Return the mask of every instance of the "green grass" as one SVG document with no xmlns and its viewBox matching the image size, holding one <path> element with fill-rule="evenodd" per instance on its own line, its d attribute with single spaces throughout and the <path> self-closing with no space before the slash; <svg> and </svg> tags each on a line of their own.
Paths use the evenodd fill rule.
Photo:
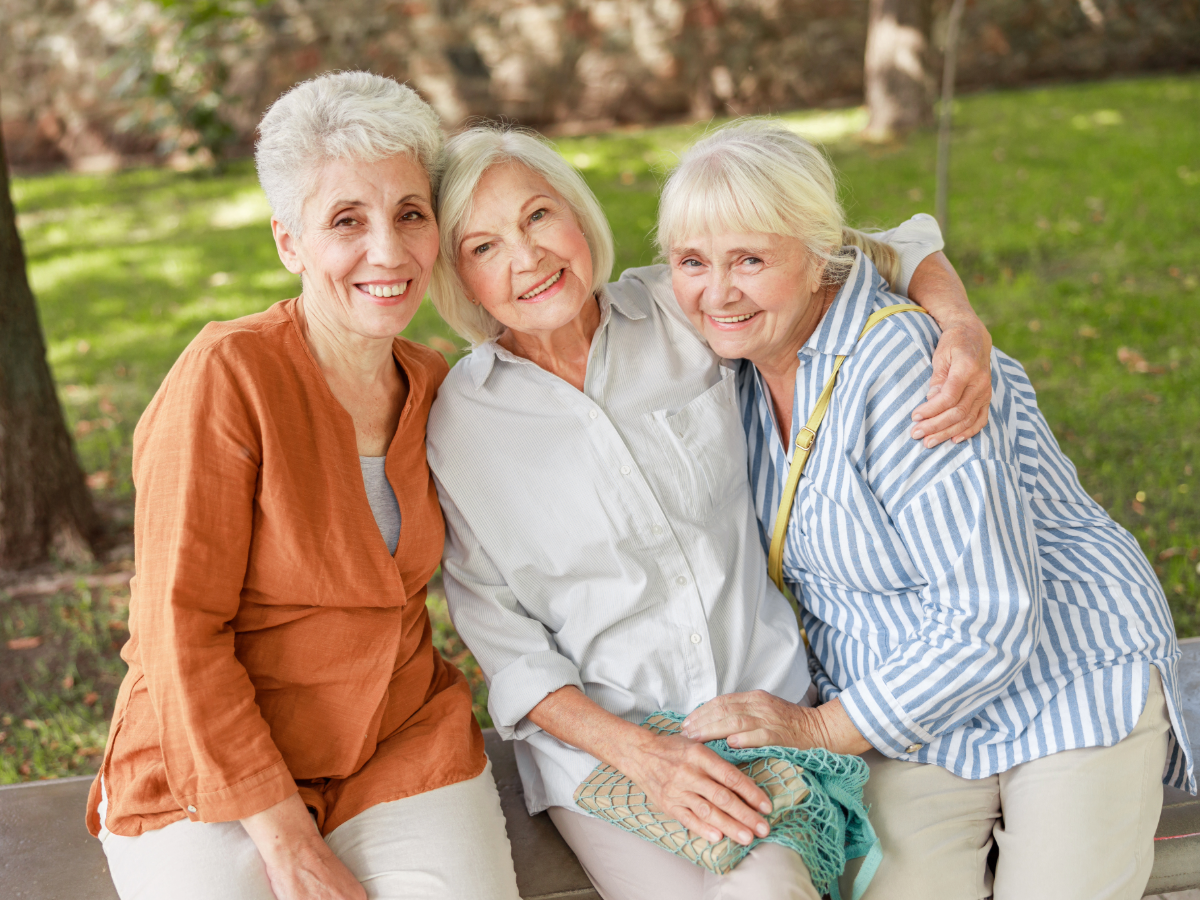
<svg viewBox="0 0 1200 900">
<path fill-rule="evenodd" d="M 1200 76 L 1115 81 L 969 96 L 956 103 L 948 248 L 998 346 L 1024 363 L 1037 387 L 1042 408 L 1089 491 L 1140 540 L 1168 592 L 1180 637 L 1200 633 L 1200 250 Z M 63 174 L 16 180 L 14 192 L 55 373 L 91 482 L 114 501 L 128 500 L 132 427 L 175 357 L 206 321 L 254 312 L 296 292 L 299 284 L 278 264 L 251 164 L 242 161 L 220 178 L 149 170 L 104 177 Z M 79 604 L 78 596 L 40 601 L 36 627 L 27 606 L 0 597 L 4 627 L 47 628 L 44 648 L 10 652 L 20 673 L 10 691 L 0 679 L 0 709 L 13 724 L 0 725 L 0 780 L 68 772 L 105 726 L 114 686 L 104 679 L 121 668 L 105 641 L 103 600 L 92 598 L 95 620 L 64 619 L 55 611 Z M 649 263 L 658 185 L 678 152 L 707 126 L 675 126 L 563 139 L 559 149 L 583 171 L 610 216 L 617 242 L 617 269 Z M 849 217 L 860 225 L 889 225 L 933 205 L 934 135 L 920 133 L 903 146 L 861 146 L 852 136 L 866 122 L 861 109 L 785 116 L 797 130 L 823 141 L 841 171 Z M 475 667 L 435 596 L 431 601 L 439 645 L 472 676 L 479 711 L 485 696 Z M 426 306 L 410 326 L 408 336 L 440 347 L 461 343 Z M 73 664 L 100 698 L 81 708 L 77 688 L 57 690 Z M 8 768 L 10 758 L 30 760 L 30 775 Z"/>
</svg>

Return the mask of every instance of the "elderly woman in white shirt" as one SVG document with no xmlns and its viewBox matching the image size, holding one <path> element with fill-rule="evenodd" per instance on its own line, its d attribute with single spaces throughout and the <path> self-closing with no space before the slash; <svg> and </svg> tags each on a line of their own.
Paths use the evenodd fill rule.
<svg viewBox="0 0 1200 900">
<path fill-rule="evenodd" d="M 444 576 L 453 621 L 488 676 L 492 719 L 503 738 L 514 739 L 530 814 L 546 809 L 605 898 L 746 897 L 755 899 L 818 896 L 798 854 L 774 844 L 759 844 L 733 873 L 717 877 L 574 807 L 573 793 L 600 759 L 628 775 L 656 805 L 713 842 L 726 835 L 745 845 L 767 834 L 768 798 L 750 779 L 701 744 L 636 727 L 656 709 L 686 713 L 718 695 L 758 688 L 800 703 L 810 688 L 808 666 L 792 609 L 768 579 L 749 484 L 733 369 L 711 352 L 678 309 L 665 267 L 633 270 L 606 287 L 613 259 L 611 234 L 598 204 L 580 176 L 543 142 L 520 132 L 482 128 L 451 140 L 439 200 L 442 246 L 430 293 L 443 317 L 475 346 L 444 381 L 428 422 L 428 452 L 447 522 Z M 962 369 L 985 406 L 989 386 L 978 383 L 990 342 L 978 320 L 950 332 Z M 953 275 L 941 255 L 921 268 L 937 313 L 948 320 L 971 312 L 963 294 L 940 289 Z M 910 274 L 941 239 L 921 221 L 906 225 L 914 242 L 902 256 Z M 950 431 L 969 435 L 978 425 L 976 404 L 965 417 L 951 412 Z"/>
</svg>

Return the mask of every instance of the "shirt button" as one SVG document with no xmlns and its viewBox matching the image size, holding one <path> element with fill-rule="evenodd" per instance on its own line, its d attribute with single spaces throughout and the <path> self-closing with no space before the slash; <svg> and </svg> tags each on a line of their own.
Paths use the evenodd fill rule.
<svg viewBox="0 0 1200 900">
<path fill-rule="evenodd" d="M 653 534 L 657 535 L 661 535 L 663 531 L 662 527 L 658 524 L 654 524 L 651 529 Z"/>
<path fill-rule="evenodd" d="M 915 754 L 921 749 L 923 745 L 919 743 L 914 743 L 906 748 L 905 752 L 908 754 Z"/>
<path fill-rule="evenodd" d="M 680 576 L 675 580 L 679 586 L 684 586 L 688 583 L 688 579 L 684 576 Z"/>
<path fill-rule="evenodd" d="M 628 466 L 623 466 L 619 469 L 622 475 L 629 475 L 632 469 Z"/>
<path fill-rule="evenodd" d="M 589 417 L 594 420 L 598 417 L 598 411 L 594 409 L 589 411 Z"/>
<path fill-rule="evenodd" d="M 186 810 L 190 813 L 196 813 L 197 811 L 196 807 L 193 805 L 189 805 Z"/>
<path fill-rule="evenodd" d="M 702 642 L 702 637 L 697 633 L 693 633 L 690 637 L 691 642 L 694 644 L 698 644 Z"/>
</svg>

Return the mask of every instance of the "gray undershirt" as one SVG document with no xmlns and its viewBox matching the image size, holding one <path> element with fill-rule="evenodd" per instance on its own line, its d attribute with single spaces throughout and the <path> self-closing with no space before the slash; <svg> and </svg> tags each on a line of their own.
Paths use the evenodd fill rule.
<svg viewBox="0 0 1200 900">
<path fill-rule="evenodd" d="M 374 518 L 390 553 L 394 555 L 397 548 L 401 525 L 401 515 L 397 499 L 385 473 L 386 457 L 373 457 L 359 456 L 365 489 Z"/>
</svg>

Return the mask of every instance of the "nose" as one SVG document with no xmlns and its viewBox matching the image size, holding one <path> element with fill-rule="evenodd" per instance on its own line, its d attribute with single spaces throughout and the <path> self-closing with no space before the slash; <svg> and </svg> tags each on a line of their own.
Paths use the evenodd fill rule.
<svg viewBox="0 0 1200 900">
<path fill-rule="evenodd" d="M 512 256 L 514 267 L 517 271 L 535 271 L 538 267 L 545 254 L 543 249 L 533 236 L 525 232 L 518 234 L 513 242 L 513 251 Z"/>
<path fill-rule="evenodd" d="M 733 284 L 730 271 L 726 267 L 714 265 L 709 270 L 704 288 L 704 295 L 708 309 L 718 309 L 740 299 L 740 293 Z"/>
<path fill-rule="evenodd" d="M 367 254 L 367 262 L 371 265 L 386 269 L 395 269 L 411 258 L 403 236 L 392 222 L 380 222 L 371 229 Z"/>
</svg>

